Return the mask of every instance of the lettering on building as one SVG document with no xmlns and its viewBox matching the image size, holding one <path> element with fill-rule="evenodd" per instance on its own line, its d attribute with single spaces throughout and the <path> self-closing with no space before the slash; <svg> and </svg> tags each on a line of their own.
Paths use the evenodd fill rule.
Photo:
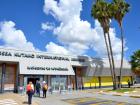
<svg viewBox="0 0 140 105">
<path fill-rule="evenodd" d="M 34 54 L 30 54 L 20 53 L 15 53 L 14 56 L 17 57 L 30 58 L 34 58 L 36 56 Z"/>
<path fill-rule="evenodd" d="M 40 59 L 44 59 L 57 60 L 65 61 L 69 61 L 69 58 L 67 57 L 53 56 L 43 55 L 28 53 L 17 53 L 19 52 L 14 53 L 5 51 L 0 51 L 0 56 L 11 56 L 12 58 L 12 56 L 16 58 L 16 57 L 21 58 L 30 58 L 34 59 L 35 58 Z"/>
<path fill-rule="evenodd" d="M 67 68 L 57 67 L 37 67 L 33 66 L 29 66 L 28 65 L 27 70 L 44 70 L 51 71 L 49 70 L 54 71 L 68 71 L 68 69 Z"/>
<path fill-rule="evenodd" d="M 0 51 L 0 56 L 11 56 L 13 55 L 9 52 L 4 51 Z"/>
</svg>

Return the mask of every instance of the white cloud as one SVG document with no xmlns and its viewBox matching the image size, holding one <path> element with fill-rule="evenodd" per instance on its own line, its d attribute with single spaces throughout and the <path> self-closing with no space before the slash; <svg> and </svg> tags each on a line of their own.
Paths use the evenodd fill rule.
<svg viewBox="0 0 140 105">
<path fill-rule="evenodd" d="M 90 23 L 87 21 L 85 21 L 81 20 L 80 15 L 81 10 L 82 12 L 82 1 L 84 0 L 61 0 L 58 2 L 55 0 L 45 0 L 44 9 L 44 13 L 45 11 L 46 15 L 50 14 L 50 15 L 54 16 L 55 19 L 60 22 L 60 25 L 57 27 L 53 29 L 53 32 L 56 36 L 60 43 L 64 45 L 64 49 L 65 48 L 72 53 L 77 54 L 85 54 L 87 50 L 92 48 L 93 50 L 97 52 L 98 55 L 102 56 L 106 56 L 106 47 L 104 41 L 103 32 L 101 27 L 98 21 L 95 21 L 95 28 L 92 28 Z M 114 54 L 118 57 L 120 55 L 121 45 L 121 41 L 116 36 L 115 30 L 114 28 L 110 28 L 110 33 L 113 49 Z"/>
<path fill-rule="evenodd" d="M 70 54 L 70 52 L 65 48 L 56 44 L 52 42 L 50 42 L 50 43 L 46 45 L 46 48 L 47 52 L 51 53 L 62 54 Z"/>
<path fill-rule="evenodd" d="M 52 13 L 50 14 L 52 15 L 57 19 L 60 21 L 67 22 L 69 20 L 71 20 L 71 17 L 78 16 L 79 16 L 79 14 L 82 9 L 82 5 L 80 1 L 84 1 L 82 0 L 60 0 L 59 3 L 55 0 L 45 0 L 44 11 L 46 14 Z"/>
<path fill-rule="evenodd" d="M 44 31 L 47 30 L 53 30 L 55 27 L 54 23 L 53 23 L 45 22 L 47 23 L 43 23 L 42 22 L 41 27 Z"/>
<path fill-rule="evenodd" d="M 1 39 L 4 43 L 5 44 L 0 47 L 14 48 L 18 49 L 27 50 L 34 51 L 35 49 L 32 43 L 27 41 L 25 36 L 22 30 L 19 30 L 15 28 L 15 23 L 11 21 L 3 21 L 5 22 L 0 22 L 0 41 Z"/>
<path fill-rule="evenodd" d="M 96 19 L 95 24 L 95 28 L 93 29 L 97 32 L 98 36 L 100 36 L 99 40 L 95 40 L 97 41 L 92 43 L 95 43 L 90 46 L 98 53 L 98 55 L 105 57 L 107 56 L 107 54 L 106 47 L 103 34 L 103 31 L 98 21 Z M 121 40 L 120 39 L 116 37 L 116 33 L 114 28 L 110 28 L 110 30 L 109 31 L 112 45 L 113 51 L 114 56 L 118 59 L 122 56 L 120 56 L 121 48 Z M 125 45 L 125 50 L 126 52 L 127 48 Z"/>
</svg>

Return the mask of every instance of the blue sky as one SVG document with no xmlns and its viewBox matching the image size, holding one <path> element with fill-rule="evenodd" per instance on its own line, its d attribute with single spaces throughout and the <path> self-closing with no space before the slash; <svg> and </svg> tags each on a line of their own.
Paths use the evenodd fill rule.
<svg viewBox="0 0 140 105">
<path fill-rule="evenodd" d="M 59 3 L 55 0 L 0 0 L 0 46 L 28 50 L 39 50 L 53 53 L 70 54 L 87 55 L 96 57 L 99 56 L 104 57 L 106 54 L 103 37 L 102 36 L 102 30 L 98 22 L 93 19 L 90 14 L 92 4 L 92 0 L 64 0 L 59 0 Z M 126 42 L 125 47 L 127 49 L 125 53 L 125 58 L 129 59 L 129 57 L 135 50 L 139 49 L 140 41 L 139 42 L 140 29 L 140 25 L 139 21 L 140 17 L 139 6 L 140 2 L 139 0 L 133 1 L 135 0 L 127 0 L 131 6 L 130 12 L 125 16 L 123 23 L 124 30 Z M 120 54 L 120 49 L 119 30 L 118 23 L 113 20 L 111 26 L 112 26 L 111 31 L 112 40 L 115 55 L 117 58 Z"/>
</svg>

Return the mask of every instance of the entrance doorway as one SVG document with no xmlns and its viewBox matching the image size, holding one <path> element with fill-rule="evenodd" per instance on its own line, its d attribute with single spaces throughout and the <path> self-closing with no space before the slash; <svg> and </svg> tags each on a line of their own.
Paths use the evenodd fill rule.
<svg viewBox="0 0 140 105">
<path fill-rule="evenodd" d="M 27 81 L 27 83 L 32 82 L 34 85 L 35 86 L 37 81 L 40 81 L 40 78 L 28 78 Z"/>
<path fill-rule="evenodd" d="M 24 78 L 23 86 L 27 86 L 27 85 L 29 82 L 30 80 L 34 85 L 35 87 L 37 80 L 41 82 L 43 81 L 43 76 L 35 75 L 25 75 Z"/>
</svg>

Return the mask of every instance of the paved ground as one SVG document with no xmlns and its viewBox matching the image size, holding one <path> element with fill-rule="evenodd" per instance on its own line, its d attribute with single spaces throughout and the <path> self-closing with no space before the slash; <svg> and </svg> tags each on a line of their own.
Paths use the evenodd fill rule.
<svg viewBox="0 0 140 105">
<path fill-rule="evenodd" d="M 74 105 L 132 105 L 131 103 L 121 102 L 120 102 L 109 100 L 102 99 L 90 97 L 83 97 L 85 98 L 80 98 L 70 99 L 62 100 L 65 101 Z M 134 105 L 138 105 L 139 104 L 132 104 Z"/>
<path fill-rule="evenodd" d="M 3 93 L 5 94 L 0 94 L 0 105 L 28 105 L 27 102 L 27 96 L 23 95 L 16 94 L 12 93 Z M 32 105 L 38 105 L 34 100 Z"/>
<path fill-rule="evenodd" d="M 112 93 L 104 92 L 104 90 L 98 89 L 90 89 L 92 90 L 77 91 L 67 92 L 59 93 L 47 94 L 47 97 L 45 98 L 37 97 L 33 97 L 33 104 L 31 105 L 140 105 L 140 97 L 135 98 L 131 97 L 128 96 L 133 94 L 131 93 L 127 93 L 123 94 L 123 96 L 117 94 Z M 6 94 L 0 94 L 0 105 L 28 105 L 27 102 L 27 97 L 24 93 L 24 95 L 18 94 L 8 93 L 4 93 Z M 133 93 L 134 96 L 138 96 L 140 92 L 140 89 L 139 89 L 134 92 Z"/>
<path fill-rule="evenodd" d="M 18 104 L 15 100 L 11 99 L 1 99 L 0 101 L 0 105 L 17 105 Z"/>
<path fill-rule="evenodd" d="M 101 90 L 87 90 L 85 91 L 74 91 L 70 93 L 66 92 L 67 93 L 58 94 L 60 93 L 52 94 L 53 95 L 48 94 L 46 99 L 40 98 L 35 98 L 36 101 L 41 105 L 140 105 L 140 98 L 134 98 L 126 96 L 127 95 L 123 96 L 115 95 L 115 96 L 111 94 L 103 94 L 97 93 Z"/>
</svg>

